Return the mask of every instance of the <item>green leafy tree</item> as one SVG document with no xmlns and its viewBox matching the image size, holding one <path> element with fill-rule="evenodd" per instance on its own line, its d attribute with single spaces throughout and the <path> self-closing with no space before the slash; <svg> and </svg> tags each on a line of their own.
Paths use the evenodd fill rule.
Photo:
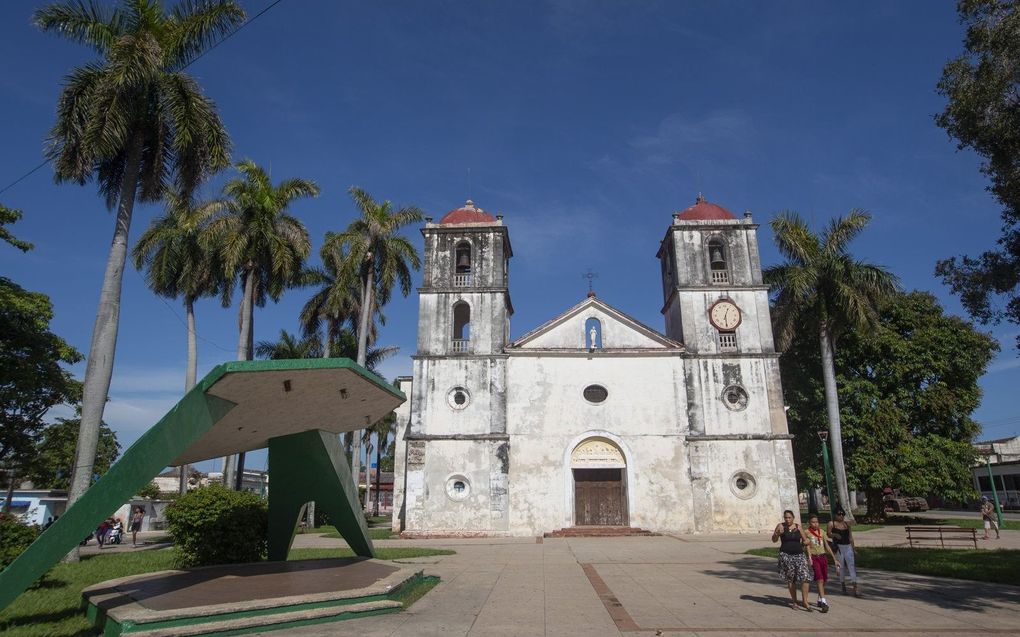
<svg viewBox="0 0 1020 637">
<path fill-rule="evenodd" d="M 223 268 L 223 278 L 230 283 L 223 286 L 223 302 L 229 305 L 235 280 L 242 290 L 239 321 L 238 360 L 251 360 L 253 356 L 253 323 L 255 306 L 263 307 L 268 299 L 278 301 L 287 288 L 298 284 L 311 246 L 307 230 L 301 221 L 287 212 L 290 204 L 299 199 L 318 196 L 319 188 L 313 181 L 297 178 L 287 179 L 274 186 L 268 173 L 251 160 L 244 160 L 235 165 L 241 177 L 232 179 L 224 185 L 220 211 L 212 218 L 204 237 L 207 246 L 216 253 Z M 232 485 L 238 470 L 234 457 L 224 459 L 224 484 Z"/>
<path fill-rule="evenodd" d="M 18 249 L 24 253 L 32 249 L 32 244 L 18 239 L 4 226 L 12 224 L 21 219 L 22 215 L 22 210 L 12 209 L 0 204 L 0 240 Z"/>
<path fill-rule="evenodd" d="M 32 464 L 26 475 L 38 488 L 57 489 L 68 489 L 70 485 L 80 422 L 80 418 L 68 419 L 60 418 L 53 424 L 45 428 L 36 446 Z M 103 422 L 101 426 L 93 468 L 94 475 L 90 477 L 90 481 L 96 476 L 101 476 L 106 473 L 119 456 L 120 446 L 115 433 Z"/>
<path fill-rule="evenodd" d="M 46 295 L 25 290 L 7 278 L 0 277 L 0 465 L 6 469 L 8 482 L 13 485 L 17 476 L 32 462 L 38 437 L 45 424 L 43 418 L 49 409 L 59 404 L 78 402 L 82 387 L 62 365 L 76 363 L 82 359 L 81 354 L 48 328 L 53 316 L 52 304 Z M 22 251 L 30 249 L 32 245 L 14 237 L 5 226 L 19 220 L 22 212 L 0 206 L 0 240 Z"/>
<path fill-rule="evenodd" d="M 405 226 L 423 221 L 424 217 L 418 207 L 410 206 L 395 209 L 389 200 L 378 204 L 366 191 L 353 186 L 349 191 L 360 212 L 360 216 L 350 223 L 344 232 L 326 234 L 323 250 L 333 251 L 344 256 L 340 277 L 346 281 L 357 279 L 360 283 L 360 314 L 357 331 L 358 337 L 357 364 L 366 365 L 371 321 L 375 311 L 389 302 L 394 286 L 399 284 L 401 293 L 406 297 L 411 291 L 411 269 L 420 270 L 421 261 L 416 249 L 409 239 L 397 233 Z M 360 470 L 360 435 L 355 434 L 352 451 L 352 472 L 356 483 Z"/>
<path fill-rule="evenodd" d="M 914 495 L 934 495 L 947 500 L 965 500 L 972 497 L 971 468 L 975 455 L 970 442 L 980 429 L 970 416 L 980 403 L 981 391 L 977 382 L 999 347 L 993 339 L 960 318 L 946 315 L 932 294 L 920 292 L 898 293 L 879 304 L 877 321 L 870 329 L 844 333 L 835 357 L 836 383 L 841 394 L 840 413 L 849 486 L 867 493 L 869 519 L 883 516 L 882 489 L 889 486 Z M 795 459 L 801 484 L 822 485 L 820 443 L 815 433 L 826 427 L 824 383 L 817 378 L 820 355 L 814 336 L 806 331 L 800 333 L 780 360 L 791 432 L 795 433 Z"/>
<path fill-rule="evenodd" d="M 156 499 L 161 496 L 161 492 L 157 484 L 153 481 L 139 489 L 137 496 L 148 499 Z"/>
<path fill-rule="evenodd" d="M 867 330 L 876 323 L 876 305 L 896 291 L 897 278 L 882 267 L 854 259 L 849 250 L 849 244 L 866 226 L 872 217 L 864 211 L 851 210 L 847 217 L 833 219 L 820 235 L 815 235 L 795 212 L 781 213 L 770 222 L 779 251 L 786 259 L 785 263 L 767 268 L 762 275 L 775 296 L 773 323 L 779 349 L 784 351 L 798 334 L 805 331 L 818 338 L 825 395 L 825 402 L 839 501 L 845 504 L 850 517 L 849 494 L 844 456 L 834 358 L 837 339 L 849 332 Z"/>
<path fill-rule="evenodd" d="M 94 179 L 109 208 L 117 211 L 84 380 L 82 422 L 69 502 L 74 502 L 90 484 L 99 432 L 112 374 L 119 319 L 120 295 L 134 201 L 157 201 L 173 185 L 188 197 L 206 175 L 228 164 L 228 139 L 212 101 L 183 69 L 218 40 L 244 21 L 244 13 L 235 0 L 183 1 L 168 12 L 158 0 L 124 0 L 113 6 L 89 0 L 50 4 L 34 12 L 37 27 L 94 49 L 100 59 L 75 68 L 66 76 L 57 107 L 57 120 L 50 134 L 48 156 L 54 165 L 56 181 L 83 184 Z"/>
<path fill-rule="evenodd" d="M 1001 235 L 997 247 L 973 257 L 950 258 L 937 263 L 936 272 L 960 299 L 970 316 L 985 324 L 1006 320 L 1020 325 L 1020 172 L 1020 106 L 1016 89 L 1020 81 L 1020 48 L 1017 44 L 1017 34 L 1020 30 L 1020 4 L 1012 0 L 959 0 L 957 6 L 961 21 L 966 27 L 963 53 L 946 64 L 937 91 L 948 100 L 945 109 L 936 118 L 936 123 L 957 140 L 959 147 L 972 149 L 984 159 L 981 169 L 991 180 L 990 190 L 1003 206 Z"/>
</svg>

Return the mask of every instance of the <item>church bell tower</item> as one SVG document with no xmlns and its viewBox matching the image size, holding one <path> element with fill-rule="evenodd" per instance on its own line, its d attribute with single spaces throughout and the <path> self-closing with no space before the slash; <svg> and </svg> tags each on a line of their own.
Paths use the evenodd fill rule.
<svg viewBox="0 0 1020 637">
<path fill-rule="evenodd" d="M 788 508 L 796 509 L 796 485 L 779 369 L 779 356 L 774 345 L 767 285 L 763 283 L 757 237 L 758 226 L 748 211 L 740 218 L 699 195 L 694 205 L 675 214 L 657 253 L 660 262 L 666 335 L 685 344 L 684 375 L 688 405 L 687 442 L 690 475 L 695 488 L 694 517 L 719 515 L 721 495 L 756 501 L 764 477 L 779 490 L 775 495 Z"/>
<path fill-rule="evenodd" d="M 494 217 L 468 200 L 465 205 L 449 212 L 437 224 L 428 219 L 424 229 L 424 271 L 420 297 L 417 353 L 413 358 L 410 415 L 407 431 L 407 530 L 413 533 L 416 529 L 489 532 L 506 530 L 509 450 L 506 420 L 507 357 L 504 350 L 509 338 L 509 319 L 513 312 L 508 286 L 511 251 L 508 231 L 500 216 Z"/>
</svg>

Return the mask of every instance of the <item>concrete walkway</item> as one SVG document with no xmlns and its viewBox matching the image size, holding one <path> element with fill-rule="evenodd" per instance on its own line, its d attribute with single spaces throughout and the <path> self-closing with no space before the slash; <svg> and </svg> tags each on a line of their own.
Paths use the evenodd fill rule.
<svg viewBox="0 0 1020 637">
<path fill-rule="evenodd" d="M 423 546 L 455 549 L 458 554 L 404 561 L 421 563 L 426 573 L 440 576 L 443 581 L 406 612 L 288 631 L 288 635 L 309 637 L 331 635 L 396 636 L 457 635 L 548 635 L 557 637 L 619 635 L 708 635 L 715 637 L 786 635 L 878 635 L 917 636 L 992 634 L 1020 635 L 1020 588 L 877 571 L 861 572 L 863 599 L 831 592 L 828 596 L 832 609 L 828 614 L 790 610 L 785 585 L 779 581 L 774 560 L 742 554 L 747 549 L 769 545 L 768 535 L 702 536 L 545 539 L 528 538 L 396 541 L 378 541 L 376 546 Z M 294 546 L 339 546 L 341 542 L 312 535 L 299 536 Z M 1020 545 L 1020 531 L 1004 532 L 1002 544 Z"/>
</svg>

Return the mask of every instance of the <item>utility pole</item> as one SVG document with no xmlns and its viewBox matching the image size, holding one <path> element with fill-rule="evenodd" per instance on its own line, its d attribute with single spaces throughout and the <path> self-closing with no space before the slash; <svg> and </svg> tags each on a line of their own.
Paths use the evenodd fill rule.
<svg viewBox="0 0 1020 637">
<path fill-rule="evenodd" d="M 995 479 L 990 464 L 990 455 L 985 456 L 987 470 L 991 486 L 992 493 L 996 511 L 999 529 L 1003 528 L 1004 521 L 995 483 Z"/>
</svg>

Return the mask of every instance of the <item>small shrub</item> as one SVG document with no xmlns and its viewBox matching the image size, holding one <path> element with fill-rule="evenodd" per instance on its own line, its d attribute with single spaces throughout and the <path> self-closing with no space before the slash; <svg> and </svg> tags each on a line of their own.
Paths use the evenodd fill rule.
<svg viewBox="0 0 1020 637">
<path fill-rule="evenodd" d="M 22 553 L 36 538 L 41 532 L 38 526 L 25 524 L 18 516 L 10 514 L 0 513 L 0 571 L 4 568 Z"/>
<path fill-rule="evenodd" d="M 267 552 L 267 536 L 268 516 L 267 505 L 256 493 L 231 491 L 219 484 L 193 490 L 174 501 L 166 510 L 168 529 L 176 545 L 176 564 L 181 567 L 253 562 L 264 559 Z"/>
</svg>

